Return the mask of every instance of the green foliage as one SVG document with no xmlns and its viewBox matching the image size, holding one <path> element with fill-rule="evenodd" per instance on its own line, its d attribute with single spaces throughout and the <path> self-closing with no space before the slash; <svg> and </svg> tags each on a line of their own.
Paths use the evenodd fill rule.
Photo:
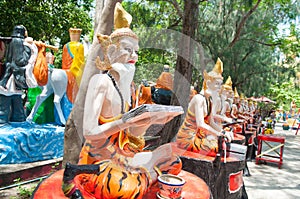
<svg viewBox="0 0 300 199">
<path fill-rule="evenodd" d="M 36 187 L 30 187 L 28 188 L 21 186 L 18 187 L 19 195 L 20 196 L 19 199 L 29 199 L 33 192 L 35 188 Z"/>
<path fill-rule="evenodd" d="M 136 70 L 134 78 L 134 82 L 138 83 L 139 84 L 140 83 L 142 79 L 147 79 L 146 80 L 155 82 L 163 70 L 163 65 L 166 65 L 165 64 L 170 66 L 170 71 L 173 72 L 175 65 L 174 60 L 174 55 L 165 51 L 158 49 L 141 49 L 139 52 L 139 60 L 136 65 Z"/>
<path fill-rule="evenodd" d="M 290 108 L 290 104 L 292 100 L 295 100 L 295 102 L 298 108 L 300 105 L 300 89 L 294 86 L 294 83 L 290 81 L 291 82 L 287 82 L 281 83 L 282 84 L 277 83 L 271 86 L 269 90 L 269 96 L 276 101 L 278 106 L 282 106 L 284 110 L 289 110 Z"/>
<path fill-rule="evenodd" d="M 146 1 L 142 0 L 132 1 L 128 1 L 124 0 L 122 4 L 127 11 L 132 15 L 133 19 L 132 23 L 132 27 L 133 29 L 137 28 L 141 28 L 141 26 L 148 27 L 154 27 L 158 29 L 165 28 L 170 28 L 175 27 L 175 23 L 177 27 L 178 26 L 177 21 L 180 21 L 180 17 L 178 15 L 172 7 L 171 4 L 166 1 Z"/>
<path fill-rule="evenodd" d="M 14 196 L 10 198 L 13 199 L 27 199 L 31 198 L 32 194 L 36 187 L 36 185 L 32 186 L 27 186 L 19 184 L 21 183 L 21 178 L 18 178 L 13 181 L 18 184 L 17 191 L 18 189 L 18 196 Z"/>
<path fill-rule="evenodd" d="M 233 86 L 236 87 L 247 96 L 260 96 L 267 92 L 269 86 L 276 82 L 279 78 L 275 78 L 283 71 L 279 71 L 274 54 L 274 48 L 280 44 L 274 39 L 278 30 L 278 24 L 284 20 L 285 15 L 284 8 L 291 6 L 291 1 L 286 1 L 282 2 L 272 1 L 262 2 L 247 20 L 241 30 L 240 35 L 235 43 L 231 45 L 239 24 L 247 13 L 257 2 L 248 3 L 250 2 L 237 0 L 235 1 L 210 1 L 200 8 L 201 9 L 200 24 L 198 32 L 198 41 L 202 43 L 211 56 L 214 62 L 219 56 L 224 64 L 224 68 L 223 77 L 232 76 Z M 280 78 L 280 82 L 287 79 Z M 280 10 L 280 12 L 274 12 L 274 10 Z M 290 72 L 290 70 L 285 72 Z"/>
<path fill-rule="evenodd" d="M 168 41 L 167 42 L 166 34 L 160 34 L 156 31 L 167 27 L 172 26 L 172 22 L 178 17 L 172 8 L 169 7 L 167 2 L 159 1 L 146 2 L 144 1 L 138 1 L 134 2 L 130 1 L 123 1 L 122 5 L 133 16 L 132 29 L 136 32 L 140 39 L 139 59 L 136 65 L 136 71 L 134 81 L 138 84 L 144 79 L 155 82 L 159 76 L 162 71 L 165 64 L 170 65 L 171 72 L 174 70 L 176 61 L 176 54 L 173 50 L 167 51 L 165 45 Z M 159 46 L 156 46 L 155 43 L 163 43 Z"/>
<path fill-rule="evenodd" d="M 247 96 L 258 96 L 265 95 L 269 92 L 269 87 L 277 83 L 289 81 L 291 77 L 295 77 L 295 71 L 300 68 L 299 64 L 295 63 L 295 57 L 299 57 L 299 29 L 294 25 L 297 11 L 299 7 L 298 3 L 293 0 L 274 0 L 262 1 L 246 21 L 242 28 L 239 36 L 236 42 L 231 46 L 239 24 L 246 15 L 258 1 L 248 1 L 238 0 L 230 1 L 218 0 L 216 1 L 204 1 L 200 4 L 199 9 L 198 28 L 196 34 L 196 40 L 203 45 L 205 53 L 206 70 L 211 70 L 219 56 L 223 62 L 224 66 L 223 76 L 225 80 L 230 74 L 233 82 L 233 87 L 237 87 L 239 91 L 243 93 Z M 180 31 L 182 27 L 182 21 L 178 11 L 169 1 L 143 1 L 139 0 L 134 2 L 130 1 L 123 1 L 124 8 L 133 14 L 133 28 L 138 34 L 140 38 L 140 44 L 145 48 L 149 42 L 154 42 L 161 41 L 161 38 L 157 38 L 159 34 L 145 33 L 142 30 L 150 27 L 159 31 L 163 29 L 169 29 Z M 156 47 L 152 47 L 151 51 L 140 50 L 136 79 L 140 80 L 141 78 L 152 79 L 154 75 L 154 70 L 157 60 L 162 60 L 163 53 L 157 53 Z M 199 61 L 198 53 L 196 50 L 194 59 L 196 64 L 193 69 L 192 82 L 196 82 L 201 88 L 201 72 L 199 69 Z M 286 23 L 293 24 L 290 28 L 291 37 L 286 39 L 285 35 L 280 34 L 279 25 Z M 170 52 L 172 54 L 170 62 L 176 64 L 176 43 L 169 44 L 174 47 Z M 184 1 L 178 1 L 179 9 L 183 10 Z M 282 63 L 282 54 L 286 55 Z M 150 68 L 148 63 L 153 63 Z"/>
<path fill-rule="evenodd" d="M 54 64 L 55 68 L 57 68 L 61 69 L 62 67 L 62 49 L 60 49 L 55 53 L 55 57 Z"/>
<path fill-rule="evenodd" d="M 0 7 L 5 8 L 5 12 L 0 13 L 1 22 L 0 33 L 1 36 L 10 36 L 14 26 L 21 24 L 27 28 L 29 37 L 30 35 L 35 40 L 41 40 L 53 45 L 58 39 L 61 46 L 69 41 L 69 36 L 68 29 L 71 27 L 75 27 L 82 28 L 82 35 L 87 34 L 92 28 L 92 21 L 88 14 L 92 7 L 93 0 L 84 0 L 80 1 L 68 0 L 42 0 L 14 1 L 0 0 Z"/>
</svg>

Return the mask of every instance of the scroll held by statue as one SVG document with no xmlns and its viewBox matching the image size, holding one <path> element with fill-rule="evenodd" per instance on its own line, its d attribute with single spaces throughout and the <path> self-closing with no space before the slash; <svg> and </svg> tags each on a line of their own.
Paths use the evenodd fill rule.
<svg viewBox="0 0 300 199">
<path fill-rule="evenodd" d="M 123 122 L 129 122 L 127 121 L 133 122 L 133 120 L 137 122 L 138 122 L 152 118 L 156 120 L 156 121 L 160 119 L 165 121 L 165 118 L 170 118 L 166 120 L 169 120 L 179 115 L 184 113 L 183 108 L 180 106 L 173 106 L 154 104 L 144 104 L 142 105 L 137 107 L 124 114 L 122 118 Z"/>
</svg>

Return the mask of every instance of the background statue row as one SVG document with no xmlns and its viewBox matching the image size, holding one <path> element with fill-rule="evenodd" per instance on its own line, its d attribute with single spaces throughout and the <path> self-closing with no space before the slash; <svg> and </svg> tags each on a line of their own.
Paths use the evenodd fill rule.
<svg viewBox="0 0 300 199">
<path fill-rule="evenodd" d="M 11 37 L 11 41 L 7 45 L 4 63 L 1 67 L 0 92 L 0 123 L 17 122 L 21 122 L 25 121 L 27 116 L 27 121 L 32 122 L 40 106 L 50 95 L 54 93 L 54 98 L 53 100 L 56 110 L 58 124 L 65 125 L 68 116 L 72 108 L 72 104 L 74 103 L 80 83 L 84 65 L 84 48 L 82 43 L 80 43 L 81 29 L 73 28 L 69 28 L 70 38 L 70 42 L 64 45 L 62 57 L 62 69 L 57 69 L 53 67 L 53 63 L 54 57 L 49 51 L 46 57 L 46 48 L 53 50 L 58 50 L 56 47 L 36 41 L 29 37 L 26 29 L 22 24 L 14 27 Z M 33 104 L 31 112 L 28 117 L 24 110 L 24 104 Z M 61 102 L 66 92 L 65 101 Z M 40 87 L 37 92 L 33 89 Z M 50 108 L 53 113 L 49 115 L 54 115 L 54 110 Z M 49 110 L 49 106 L 45 110 Z M 27 98 L 27 93 L 30 96 Z M 26 102 L 28 98 L 29 103 Z M 63 109 L 61 103 L 63 103 Z"/>
</svg>

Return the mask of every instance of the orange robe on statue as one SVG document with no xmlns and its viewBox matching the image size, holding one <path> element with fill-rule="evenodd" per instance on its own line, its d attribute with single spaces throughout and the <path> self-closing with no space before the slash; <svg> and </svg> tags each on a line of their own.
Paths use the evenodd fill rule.
<svg viewBox="0 0 300 199">
<path fill-rule="evenodd" d="M 178 132 L 176 142 L 178 147 L 185 150 L 190 151 L 202 154 L 215 157 L 218 151 L 218 146 L 217 137 L 211 133 L 207 130 L 206 129 L 198 128 L 196 122 L 196 118 L 195 114 L 188 110 L 184 121 Z M 211 109 L 211 103 L 210 99 L 205 99 L 207 100 L 208 108 L 208 112 L 207 116 L 204 117 L 204 121 L 208 124 L 208 118 L 210 117 Z"/>
<path fill-rule="evenodd" d="M 162 72 L 160 76 L 159 77 L 156 82 L 156 86 L 154 87 L 159 88 L 160 88 L 168 90 L 172 90 L 173 88 L 173 78 L 171 73 L 167 72 Z"/>
<path fill-rule="evenodd" d="M 134 198 L 141 199 L 144 194 L 146 194 L 150 187 L 154 182 L 151 178 L 149 171 L 143 167 L 132 167 L 127 164 L 133 156 L 138 152 L 142 152 L 145 144 L 144 139 L 133 136 L 126 129 L 107 137 L 103 136 L 102 139 L 100 135 L 98 141 L 92 141 L 86 140 L 86 142 L 82 149 L 80 156 L 79 164 L 99 164 L 100 170 L 99 174 L 81 174 L 75 177 L 75 181 L 86 191 L 98 198 Z M 169 161 L 164 161 L 157 164 L 155 170 L 160 174 L 161 172 L 166 173 L 170 173 L 176 175 L 181 171 L 182 164 L 178 156 L 173 155 Z M 122 115 L 121 114 L 113 118 L 107 118 L 99 117 L 99 123 L 101 124 L 119 119 Z"/>
<path fill-rule="evenodd" d="M 152 100 L 151 88 L 150 86 L 146 87 L 147 86 L 142 85 L 140 89 L 140 91 L 139 90 L 137 94 L 138 96 L 139 94 L 138 101 L 138 106 L 144 104 L 153 104 L 154 102 Z M 140 92 L 141 92 L 141 94 L 139 93 Z"/>
</svg>

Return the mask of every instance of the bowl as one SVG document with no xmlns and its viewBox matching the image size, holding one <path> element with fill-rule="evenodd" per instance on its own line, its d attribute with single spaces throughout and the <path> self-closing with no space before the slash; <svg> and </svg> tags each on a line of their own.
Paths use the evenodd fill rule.
<svg viewBox="0 0 300 199">
<path fill-rule="evenodd" d="M 178 176 L 170 174 L 163 174 L 158 177 L 158 183 L 159 191 L 157 195 L 165 199 L 179 199 L 183 198 L 181 196 L 183 185 L 185 184 L 185 180 L 182 178 Z"/>
</svg>

